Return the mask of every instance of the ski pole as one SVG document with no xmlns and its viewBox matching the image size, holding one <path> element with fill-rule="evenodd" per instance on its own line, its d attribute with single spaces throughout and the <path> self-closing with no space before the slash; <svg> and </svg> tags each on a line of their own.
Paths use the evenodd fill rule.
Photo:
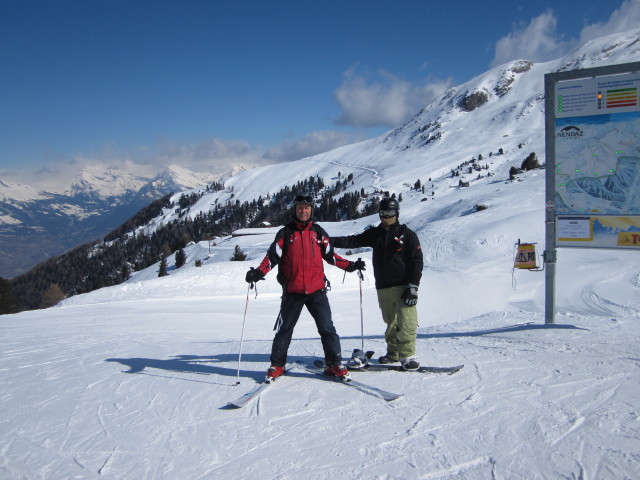
<svg viewBox="0 0 640 480">
<path fill-rule="evenodd" d="M 360 306 L 361 328 L 361 337 L 362 345 L 361 349 L 364 353 L 364 332 L 363 309 L 363 301 L 362 286 L 362 282 L 364 278 L 363 274 L 361 270 L 358 270 L 359 283 L 360 297 Z M 357 260 L 361 260 L 360 258 Z"/>
<path fill-rule="evenodd" d="M 246 320 L 247 311 L 249 302 L 249 294 L 250 290 L 253 286 L 253 283 L 250 283 L 247 290 L 246 300 L 242 327 L 240 343 L 240 348 L 238 358 L 238 363 L 237 380 L 236 385 L 240 385 L 240 374 L 241 360 L 243 344 L 244 333 Z"/>
</svg>

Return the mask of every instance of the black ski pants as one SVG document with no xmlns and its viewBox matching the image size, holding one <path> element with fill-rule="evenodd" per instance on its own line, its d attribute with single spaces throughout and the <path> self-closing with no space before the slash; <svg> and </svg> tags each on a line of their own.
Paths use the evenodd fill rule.
<svg viewBox="0 0 640 480">
<path fill-rule="evenodd" d="M 271 364 L 285 367 L 288 349 L 292 338 L 294 328 L 297 323 L 304 305 L 314 319 L 320 336 L 324 352 L 326 365 L 331 366 L 342 364 L 340 339 L 333 324 L 331 310 L 325 289 L 310 294 L 286 293 L 282 299 L 280 311 L 276 325 L 277 330 L 272 345 Z"/>
</svg>

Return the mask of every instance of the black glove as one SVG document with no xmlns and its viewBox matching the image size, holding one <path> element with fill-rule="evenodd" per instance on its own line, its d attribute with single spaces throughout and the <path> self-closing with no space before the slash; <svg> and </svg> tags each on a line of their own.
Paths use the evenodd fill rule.
<svg viewBox="0 0 640 480">
<path fill-rule="evenodd" d="M 347 272 L 353 272 L 357 270 L 361 270 L 359 271 L 365 270 L 365 262 L 360 257 L 357 261 L 353 262 L 349 262 L 349 264 L 346 269 Z"/>
<path fill-rule="evenodd" d="M 252 267 L 247 273 L 245 279 L 247 283 L 255 283 L 263 279 L 264 278 L 264 274 L 259 270 Z"/>
<path fill-rule="evenodd" d="M 408 284 L 406 289 L 401 297 L 403 299 L 406 306 L 414 306 L 417 304 L 418 294 L 418 286 L 412 284 Z"/>
</svg>

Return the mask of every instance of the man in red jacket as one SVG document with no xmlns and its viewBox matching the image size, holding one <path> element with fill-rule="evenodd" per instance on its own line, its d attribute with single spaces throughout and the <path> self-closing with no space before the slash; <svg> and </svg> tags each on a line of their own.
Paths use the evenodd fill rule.
<svg viewBox="0 0 640 480">
<path fill-rule="evenodd" d="M 277 265 L 279 270 L 278 280 L 283 286 L 283 295 L 271 352 L 271 365 L 266 374 L 269 381 L 283 374 L 288 352 L 294 328 L 305 305 L 314 319 L 320 335 L 325 357 L 325 373 L 343 379 L 348 379 L 348 371 L 342 364 L 340 340 L 333 323 L 330 307 L 327 296 L 327 280 L 324 274 L 323 260 L 349 272 L 364 268 L 364 262 L 351 262 L 335 254 L 328 235 L 321 227 L 313 222 L 313 197 L 303 195 L 296 197 L 294 207 L 294 218 L 286 226 L 279 230 L 266 255 L 258 267 L 247 272 L 245 280 L 249 283 L 254 283 L 260 280 Z"/>
</svg>

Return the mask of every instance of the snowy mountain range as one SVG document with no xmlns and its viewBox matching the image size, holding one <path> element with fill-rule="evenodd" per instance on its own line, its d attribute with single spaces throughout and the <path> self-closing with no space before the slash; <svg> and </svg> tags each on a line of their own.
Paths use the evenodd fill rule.
<svg viewBox="0 0 640 480">
<path fill-rule="evenodd" d="M 249 201 L 279 190 L 302 179 L 317 175 L 328 183 L 343 174 L 354 174 L 351 190 L 381 190 L 401 193 L 419 179 L 429 194 L 420 201 L 439 201 L 427 204 L 420 203 L 408 210 L 408 218 L 415 214 L 425 214 L 435 218 L 452 208 L 451 213 L 472 211 L 476 200 L 486 204 L 495 203 L 496 191 L 489 187 L 508 177 L 508 168 L 520 165 L 527 155 L 534 153 L 544 163 L 544 106 L 543 81 L 544 73 L 636 61 L 640 58 L 639 29 L 593 40 L 556 61 L 537 64 L 524 60 L 517 60 L 495 68 L 461 85 L 451 88 L 403 125 L 379 137 L 285 164 L 277 164 L 241 171 L 227 180 L 225 190 L 204 196 L 190 211 L 191 216 L 211 209 L 216 202 Z M 37 192 L 24 186 L 3 184 L 0 196 L 0 246 L 8 253 L 0 263 L 0 276 L 8 277 L 68 248 L 101 237 L 150 201 L 169 192 L 180 192 L 214 181 L 214 176 L 198 175 L 174 165 L 154 178 L 142 178 L 120 171 L 83 171 L 73 184 L 55 193 Z M 461 180 L 473 187 L 484 185 L 483 193 L 476 188 L 473 202 L 457 188 Z M 176 212 L 167 212 L 155 225 L 178 219 Z M 453 194 L 457 195 L 454 205 L 444 206 L 443 198 Z M 460 175 L 452 179 L 452 171 Z"/>
<path fill-rule="evenodd" d="M 158 277 L 158 263 L 135 273 L 126 282 L 68 298 L 55 307 L 0 316 L 0 385 L 0 470 L 2 478 L 159 479 L 317 480 L 350 479 L 640 479 L 639 375 L 640 261 L 636 251 L 559 248 L 556 276 L 556 325 L 545 325 L 544 273 L 514 270 L 514 248 L 518 239 L 540 245 L 544 238 L 544 170 L 530 170 L 509 181 L 509 171 L 533 151 L 544 162 L 543 74 L 554 70 L 640 61 L 640 30 L 593 41 L 560 60 L 538 65 L 523 61 L 506 64 L 447 92 L 404 125 L 378 138 L 291 163 L 248 170 L 225 181 L 226 189 L 204 195 L 187 213 L 192 216 L 218 202 L 253 200 L 314 174 L 337 182 L 354 173 L 348 189 L 387 190 L 403 196 L 399 218 L 418 233 L 426 262 L 419 288 L 417 354 L 424 366 L 466 365 L 452 376 L 394 372 L 352 372 L 355 379 L 403 396 L 391 402 L 295 369 L 246 407 L 232 410 L 225 406 L 260 383 L 270 363 L 271 342 L 282 291 L 273 271 L 251 291 L 243 278 L 262 259 L 278 227 L 244 230 L 212 242 L 202 241 L 185 246 L 186 264 L 176 269 L 174 254 L 168 258 L 169 276 Z M 380 315 L 368 248 L 346 258 L 362 257 L 367 263 L 363 279 L 327 265 L 325 272 L 332 285 L 330 304 L 345 360 L 356 347 L 385 354 L 385 327 Z M 309 364 L 323 355 L 316 327 L 305 309 L 294 332 L 288 359 Z M 321 222 L 330 235 L 356 234 L 378 219 L 376 215 L 348 221 Z M 179 218 L 172 208 L 141 228 L 149 234 L 158 226 Z M 247 262 L 229 261 L 236 246 L 248 254 Z M 426 190 L 412 188 L 419 179 Z"/>
<path fill-rule="evenodd" d="M 76 246 L 102 237 L 152 201 L 171 193 L 205 186 L 218 179 L 215 175 L 194 172 L 179 166 L 173 165 L 165 168 L 152 178 L 135 175 L 122 168 L 87 167 L 80 171 L 72 182 L 47 191 L 37 190 L 32 187 L 0 180 L 0 247 L 4 253 L 0 261 L 0 277 L 8 278 L 23 273 L 36 264 Z"/>
</svg>

